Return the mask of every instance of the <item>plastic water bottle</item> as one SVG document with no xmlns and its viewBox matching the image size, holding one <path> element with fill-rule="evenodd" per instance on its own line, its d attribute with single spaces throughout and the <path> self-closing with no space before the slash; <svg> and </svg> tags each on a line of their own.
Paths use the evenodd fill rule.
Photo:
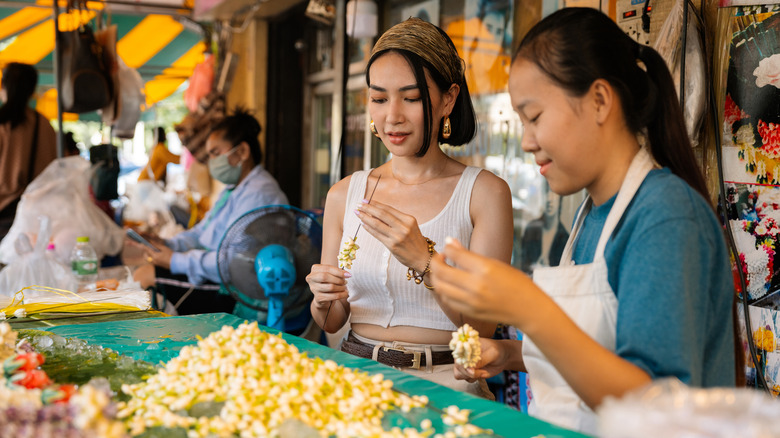
<svg viewBox="0 0 780 438">
<path fill-rule="evenodd" d="M 96 282 L 98 277 L 98 261 L 96 252 L 89 243 L 89 237 L 83 236 L 77 238 L 77 243 L 71 254 L 71 269 L 78 282 L 78 289 L 81 290 L 88 288 Z"/>
</svg>

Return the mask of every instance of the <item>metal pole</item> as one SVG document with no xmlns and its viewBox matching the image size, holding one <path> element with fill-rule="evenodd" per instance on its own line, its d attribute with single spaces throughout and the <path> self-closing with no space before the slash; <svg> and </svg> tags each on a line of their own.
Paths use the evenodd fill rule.
<svg viewBox="0 0 780 438">
<path fill-rule="evenodd" d="M 113 6 L 112 11 L 123 11 L 140 15 L 153 14 L 183 16 L 192 13 L 192 8 L 181 6 L 171 6 L 167 5 L 132 1 L 110 0 L 102 0 L 102 3 L 108 6 Z M 18 1 L 6 1 L 2 1 L 3 6 L 18 8 L 26 8 L 30 7 L 45 8 L 49 6 L 41 4 Z"/>
<path fill-rule="evenodd" d="M 344 144 L 343 136 L 347 133 L 344 132 L 344 119 L 345 113 L 344 108 L 346 89 L 345 84 L 349 74 L 346 67 L 347 63 L 345 58 L 349 55 L 345 51 L 346 39 L 346 0 L 335 0 L 334 46 L 333 67 L 334 71 L 333 82 L 334 87 L 332 104 L 331 125 L 331 156 L 330 185 L 336 184 L 342 177 L 341 155 L 343 152 L 340 147 Z"/>
<path fill-rule="evenodd" d="M 684 2 L 683 19 L 683 25 L 681 39 L 680 80 L 680 105 L 684 117 L 685 115 L 685 91 L 686 55 L 688 23 L 689 5 L 687 0 Z"/>
<path fill-rule="evenodd" d="M 63 157 L 64 136 L 63 125 L 63 107 L 61 90 L 62 88 L 62 72 L 59 46 L 61 33 L 59 27 L 58 17 L 60 12 L 57 0 L 53 1 L 55 38 L 54 61 L 55 79 L 56 77 L 57 102 L 57 117 L 58 123 L 57 146 L 57 157 L 59 158 Z"/>
</svg>

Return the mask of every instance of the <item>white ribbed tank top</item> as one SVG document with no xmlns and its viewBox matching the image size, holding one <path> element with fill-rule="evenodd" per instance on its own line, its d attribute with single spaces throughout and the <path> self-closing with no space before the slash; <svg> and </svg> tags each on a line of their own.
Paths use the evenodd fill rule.
<svg viewBox="0 0 780 438">
<path fill-rule="evenodd" d="M 443 312 L 429 290 L 406 279 L 407 267 L 400 263 L 383 244 L 361 228 L 357 236 L 358 249 L 351 271 L 352 276 L 348 281 L 349 299 L 351 312 L 350 323 L 367 323 L 384 327 L 401 326 L 412 326 L 451 331 L 458 329 Z M 470 202 L 473 186 L 481 169 L 469 166 L 465 168 L 446 206 L 432 220 L 418 225 L 423 235 L 436 242 L 435 250 L 440 251 L 444 246 L 446 236 L 456 237 L 464 246 L 468 247 L 473 229 L 470 216 Z M 344 217 L 342 243 L 353 236 L 360 222 L 356 215 L 350 212 L 366 197 L 366 186 L 370 170 L 353 172 L 348 191 Z"/>
</svg>

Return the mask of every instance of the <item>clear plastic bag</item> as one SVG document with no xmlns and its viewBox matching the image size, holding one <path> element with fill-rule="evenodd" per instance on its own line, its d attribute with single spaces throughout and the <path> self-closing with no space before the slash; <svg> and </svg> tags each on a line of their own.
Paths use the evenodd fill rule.
<svg viewBox="0 0 780 438">
<path fill-rule="evenodd" d="M 680 78 L 683 50 L 686 61 L 684 86 L 685 100 L 684 116 L 686 124 L 693 146 L 697 146 L 699 142 L 700 132 L 707 107 L 707 72 L 708 68 L 702 36 L 702 24 L 694 7 L 685 0 L 675 0 L 655 42 L 654 47 L 664 59 L 672 75 L 679 96 Z M 681 41 L 684 23 L 683 16 L 685 6 L 689 8 L 689 17 L 686 36 L 687 42 L 683 45 Z"/>
<path fill-rule="evenodd" d="M 156 233 L 160 238 L 169 238 L 183 231 L 183 227 L 176 224 L 175 219 L 170 209 L 171 203 L 175 201 L 176 194 L 164 192 L 153 180 L 142 180 L 133 185 L 127 185 L 127 195 L 129 200 L 125 207 L 123 214 L 123 220 L 136 223 L 144 224 L 147 229 Z"/>
<path fill-rule="evenodd" d="M 69 263 L 70 254 L 78 236 L 88 236 L 100 259 L 107 254 L 113 255 L 121 251 L 124 241 L 124 231 L 107 215 L 94 204 L 89 194 L 90 163 L 80 156 L 56 159 L 26 188 L 19 204 L 13 224 L 9 232 L 0 244 L 0 262 L 10 264 L 19 257 L 14 245 L 20 235 L 25 234 L 35 242 L 41 239 L 33 237 L 38 234 L 38 216 L 43 215 L 50 217 L 51 241 L 55 243 L 57 259 L 63 263 Z M 44 249 L 49 242 L 43 242 Z"/>
<path fill-rule="evenodd" d="M 599 421 L 599 438 L 640 438 L 653 437 L 676 438 L 771 438 L 780 437 L 778 422 L 780 418 L 780 402 L 757 390 L 742 388 L 718 388 L 706 389 L 689 387 L 676 379 L 669 378 L 658 380 L 619 399 L 607 398 L 598 409 Z"/>
<path fill-rule="evenodd" d="M 196 65 L 190 79 L 188 88 L 184 91 L 184 100 L 190 112 L 196 112 L 202 99 L 211 92 L 212 86 L 214 80 L 215 58 L 210 54 L 206 53 L 204 61 Z"/>
<path fill-rule="evenodd" d="M 119 106 L 118 117 L 114 120 L 113 129 L 113 135 L 123 139 L 130 139 L 134 136 L 136 126 L 141 117 L 141 113 L 146 109 L 146 98 L 144 92 L 144 84 L 141 76 L 136 69 L 128 67 L 121 58 L 117 56 L 119 71 L 118 75 L 119 79 Z"/>
<path fill-rule="evenodd" d="M 68 290 L 75 290 L 76 281 L 68 266 L 60 262 L 55 258 L 45 254 L 51 233 L 50 219 L 46 216 L 41 216 L 36 223 L 40 223 L 36 241 L 34 247 L 27 234 L 18 234 L 14 243 L 15 249 L 18 253 L 18 257 L 0 272 L 0 297 L 11 297 L 21 289 L 34 285 L 45 286 Z"/>
</svg>

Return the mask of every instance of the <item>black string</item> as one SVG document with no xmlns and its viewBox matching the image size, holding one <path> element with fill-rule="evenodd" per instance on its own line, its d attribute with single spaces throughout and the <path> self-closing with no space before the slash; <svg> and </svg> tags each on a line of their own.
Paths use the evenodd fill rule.
<svg viewBox="0 0 780 438">
<path fill-rule="evenodd" d="M 685 114 L 685 83 L 686 61 L 687 34 L 688 24 L 688 15 L 689 7 L 688 1 L 685 1 L 683 13 L 683 23 L 681 39 L 680 77 L 680 104 L 683 114 Z"/>
<path fill-rule="evenodd" d="M 368 202 L 370 203 L 373 198 L 375 192 L 382 175 L 380 174 L 377 179 L 377 181 L 369 197 Z M 326 324 L 331 309 L 333 301 L 330 301 L 323 323 L 323 329 Z M 358 226 L 355 233 L 353 237 L 353 242 L 354 242 L 357 236 L 357 234 L 362 224 L 362 221 Z"/>
<path fill-rule="evenodd" d="M 642 20 L 642 30 L 646 33 L 650 34 L 650 14 L 649 16 L 650 8 L 650 0 L 646 0 L 645 6 L 642 9 L 641 22 Z"/>
</svg>

